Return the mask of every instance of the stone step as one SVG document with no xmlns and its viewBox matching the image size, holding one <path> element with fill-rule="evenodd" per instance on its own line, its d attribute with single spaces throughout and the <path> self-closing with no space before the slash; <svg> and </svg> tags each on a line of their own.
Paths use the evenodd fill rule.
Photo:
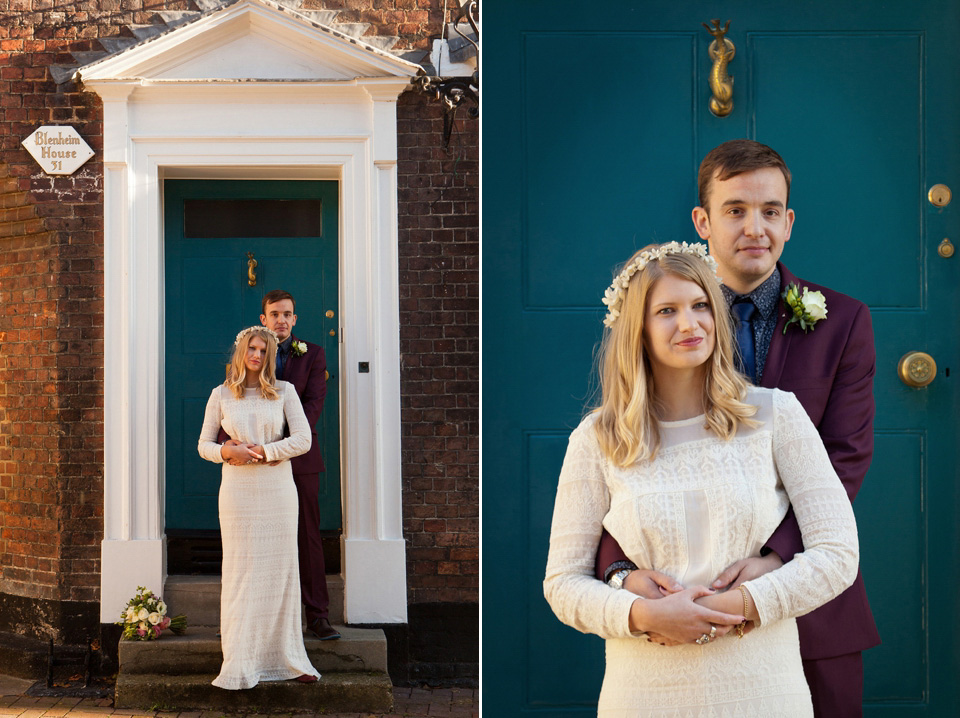
<svg viewBox="0 0 960 718">
<path fill-rule="evenodd" d="M 180 636 L 168 633 L 156 641 L 121 641 L 119 645 L 120 673 L 130 675 L 152 674 L 157 676 L 219 673 L 222 660 L 221 642 L 214 627 L 188 628 L 187 632 Z M 387 669 L 387 645 L 384 632 L 380 629 L 364 629 L 337 625 L 342 637 L 336 640 L 321 641 L 310 634 L 304 635 L 304 644 L 311 662 L 321 674 L 346 672 L 385 673 Z"/>
<path fill-rule="evenodd" d="M 219 626 L 220 616 L 220 597 L 221 583 L 219 575 L 197 576 L 170 575 L 166 581 L 162 595 L 169 608 L 169 615 L 186 614 L 189 626 Z M 329 616 L 333 624 L 343 623 L 343 598 L 344 590 L 342 577 L 338 575 L 326 575 L 327 585 L 330 599 Z"/>
<path fill-rule="evenodd" d="M 127 709 L 174 711 L 190 709 L 201 709 L 263 714 L 277 711 L 318 713 L 322 712 L 389 713 L 393 706 L 392 687 L 388 676 L 383 673 L 326 673 L 318 682 L 307 684 L 291 681 L 262 682 L 254 688 L 240 691 L 230 691 L 217 688 L 210 685 L 217 673 L 184 675 L 127 674 L 122 671 L 117 677 L 114 708 Z"/>
</svg>

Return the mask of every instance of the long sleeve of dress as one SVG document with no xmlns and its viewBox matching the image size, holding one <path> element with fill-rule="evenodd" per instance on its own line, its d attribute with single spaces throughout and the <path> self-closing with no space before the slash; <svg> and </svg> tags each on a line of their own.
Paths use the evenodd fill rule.
<svg viewBox="0 0 960 718">
<path fill-rule="evenodd" d="M 629 637 L 629 611 L 636 596 L 626 591 L 615 590 L 594 577 L 594 564 L 597 546 L 603 527 L 601 522 L 609 509 L 610 497 L 603 472 L 604 460 L 595 435 L 592 421 L 585 421 L 571 435 L 560 476 L 552 523 L 544 589 L 545 596 L 553 611 L 562 622 L 582 632 L 597 634 L 604 638 Z"/>
<path fill-rule="evenodd" d="M 288 459 L 304 454 L 310 449 L 312 438 L 310 429 L 299 398 L 292 384 L 283 382 L 283 392 L 284 412 L 290 435 L 285 439 L 265 444 L 263 448 L 267 462 Z"/>
<path fill-rule="evenodd" d="M 798 521 L 803 538 L 804 550 L 779 569 L 744 584 L 753 597 L 762 624 L 779 619 L 804 615 L 835 597 L 852 584 L 857 575 L 859 556 L 857 529 L 850 501 L 832 465 L 821 440 L 805 411 L 792 393 L 774 392 L 773 448 L 775 464 Z"/>
<path fill-rule="evenodd" d="M 222 420 L 220 397 L 221 386 L 217 386 L 212 391 L 206 406 L 202 428 L 198 443 L 198 452 L 203 459 L 216 463 L 224 463 L 221 454 L 221 445 L 217 440 Z"/>
</svg>

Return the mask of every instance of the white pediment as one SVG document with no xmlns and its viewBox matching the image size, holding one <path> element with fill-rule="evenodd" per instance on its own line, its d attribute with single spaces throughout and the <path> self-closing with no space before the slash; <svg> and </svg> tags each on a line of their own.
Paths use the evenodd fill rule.
<svg viewBox="0 0 960 718">
<path fill-rule="evenodd" d="M 237 3 L 204 15 L 195 21 L 79 69 L 77 73 L 84 82 L 134 80 L 163 82 L 230 81 L 276 81 L 339 82 L 363 78 L 405 78 L 415 76 L 419 66 L 311 20 L 269 0 L 242 0 Z"/>
</svg>

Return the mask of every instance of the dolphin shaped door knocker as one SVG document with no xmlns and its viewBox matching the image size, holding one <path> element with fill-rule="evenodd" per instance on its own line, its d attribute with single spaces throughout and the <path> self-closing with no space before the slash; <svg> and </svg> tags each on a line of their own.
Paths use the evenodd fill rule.
<svg viewBox="0 0 960 718">
<path fill-rule="evenodd" d="M 729 75 L 726 68 L 735 55 L 735 47 L 731 41 L 724 37 L 729 29 L 729 19 L 721 30 L 719 19 L 714 19 L 712 28 L 705 23 L 701 23 L 715 39 L 709 46 L 708 50 L 710 58 L 714 63 L 709 76 L 709 83 L 713 96 L 709 103 L 710 110 L 716 117 L 724 117 L 730 114 L 733 108 L 733 86 L 734 78 Z"/>
</svg>

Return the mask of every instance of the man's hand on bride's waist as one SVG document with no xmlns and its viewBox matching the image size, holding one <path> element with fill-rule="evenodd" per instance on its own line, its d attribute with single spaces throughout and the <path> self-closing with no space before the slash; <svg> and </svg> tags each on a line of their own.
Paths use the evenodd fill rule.
<svg viewBox="0 0 960 718">
<path fill-rule="evenodd" d="M 630 572 L 623 582 L 623 588 L 647 599 L 656 599 L 682 591 L 684 587 L 668 575 L 651 569 L 637 569 Z"/>
<path fill-rule="evenodd" d="M 723 571 L 711 585 L 712 588 L 719 590 L 735 590 L 744 582 L 755 579 L 782 566 L 783 562 L 776 552 L 772 551 L 765 556 L 743 559 L 736 562 Z"/>
</svg>

